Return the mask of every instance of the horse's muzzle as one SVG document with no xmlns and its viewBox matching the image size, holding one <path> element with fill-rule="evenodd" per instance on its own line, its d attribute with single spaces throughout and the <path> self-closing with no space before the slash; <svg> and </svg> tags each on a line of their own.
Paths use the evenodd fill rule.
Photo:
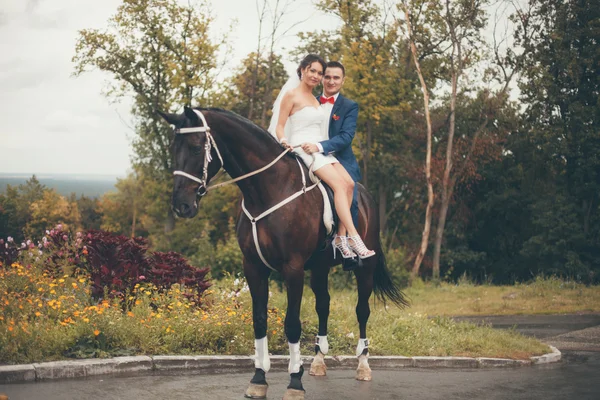
<svg viewBox="0 0 600 400">
<path fill-rule="evenodd" d="M 196 215 L 198 210 L 197 203 L 190 205 L 188 203 L 180 202 L 175 202 L 174 200 L 172 207 L 173 210 L 178 217 L 185 218 L 191 218 Z"/>
</svg>

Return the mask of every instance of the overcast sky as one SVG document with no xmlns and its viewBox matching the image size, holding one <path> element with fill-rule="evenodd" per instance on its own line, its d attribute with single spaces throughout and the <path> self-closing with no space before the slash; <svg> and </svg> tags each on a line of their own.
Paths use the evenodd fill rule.
<svg viewBox="0 0 600 400">
<path fill-rule="evenodd" d="M 107 76 L 99 72 L 91 72 L 76 78 L 72 77 L 74 48 L 78 30 L 86 28 L 105 28 L 107 20 L 114 14 L 121 0 L 0 0 L 0 173 L 67 173 L 124 176 L 129 168 L 132 136 L 128 100 L 113 105 L 102 93 Z M 233 18 L 237 20 L 233 36 L 234 58 L 229 70 L 233 69 L 239 60 L 255 48 L 258 29 L 255 0 L 213 0 L 213 9 L 217 20 L 213 27 L 216 33 L 226 31 Z M 309 21 L 297 27 L 294 32 L 312 30 L 336 23 L 333 18 L 317 13 L 309 0 L 299 0 L 294 15 L 288 18 L 288 25 L 311 16 Z M 281 47 L 293 49 L 299 41 L 294 34 L 282 40 Z"/>
</svg>

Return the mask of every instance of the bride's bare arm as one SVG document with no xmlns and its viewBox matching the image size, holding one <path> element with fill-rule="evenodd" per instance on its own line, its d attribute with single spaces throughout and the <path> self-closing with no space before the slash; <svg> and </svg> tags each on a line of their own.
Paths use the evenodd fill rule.
<svg viewBox="0 0 600 400">
<path fill-rule="evenodd" d="M 292 90 L 284 95 L 281 103 L 279 117 L 276 127 L 276 133 L 277 137 L 280 142 L 285 141 L 285 126 L 291 112 L 293 108 L 294 102 L 294 96 Z"/>
</svg>

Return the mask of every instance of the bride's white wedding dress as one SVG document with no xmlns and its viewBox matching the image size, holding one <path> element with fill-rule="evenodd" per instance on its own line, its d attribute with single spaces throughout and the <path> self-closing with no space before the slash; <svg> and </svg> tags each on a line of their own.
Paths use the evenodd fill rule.
<svg viewBox="0 0 600 400">
<path fill-rule="evenodd" d="M 288 117 L 288 122 L 290 126 L 287 140 L 292 146 L 296 146 L 306 142 L 315 144 L 329 138 L 325 136 L 323 127 L 325 126 L 328 115 L 322 107 L 306 106 Z M 315 171 L 327 164 L 337 163 L 339 161 L 333 156 L 320 153 L 307 154 L 302 148 L 299 147 L 294 150 L 308 167 Z"/>
</svg>

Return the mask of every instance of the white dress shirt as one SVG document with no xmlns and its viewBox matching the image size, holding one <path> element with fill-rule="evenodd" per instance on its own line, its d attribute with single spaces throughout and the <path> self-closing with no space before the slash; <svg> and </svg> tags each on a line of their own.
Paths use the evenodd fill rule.
<svg viewBox="0 0 600 400">
<path fill-rule="evenodd" d="M 324 109 L 329 117 L 327 119 L 325 132 L 329 133 L 329 126 L 331 118 L 331 114 L 334 104 L 329 103 L 325 103 L 320 105 L 320 107 Z M 322 96 L 327 98 L 332 97 L 334 98 L 334 102 L 338 100 L 337 99 L 340 93 L 338 92 L 332 96 L 326 97 L 323 92 Z M 320 153 L 324 153 L 324 150 L 321 144 L 322 143 L 315 143 L 318 148 Z"/>
</svg>

